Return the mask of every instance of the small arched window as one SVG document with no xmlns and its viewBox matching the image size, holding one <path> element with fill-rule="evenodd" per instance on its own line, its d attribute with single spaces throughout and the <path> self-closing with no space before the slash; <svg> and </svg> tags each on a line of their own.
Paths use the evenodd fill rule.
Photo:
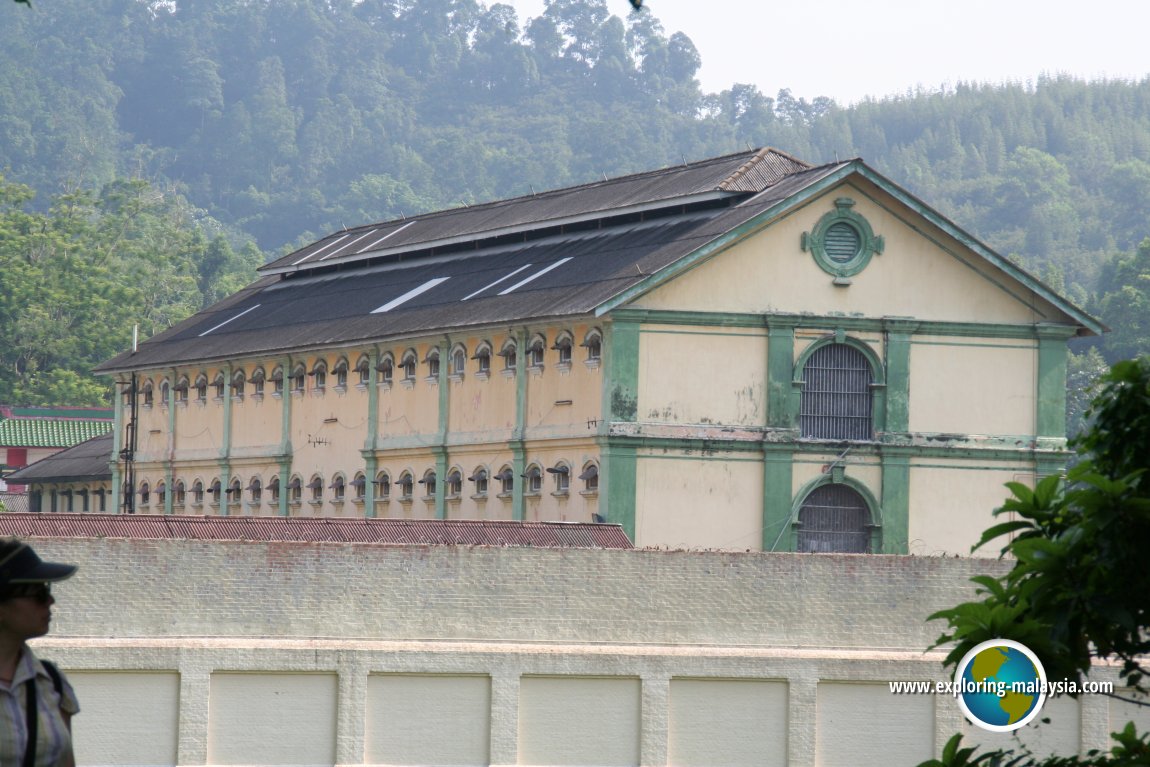
<svg viewBox="0 0 1150 767">
<path fill-rule="evenodd" d="M 524 490 L 526 494 L 535 495 L 539 494 L 542 489 L 542 471 L 539 466 L 532 464 L 523 475 L 525 482 Z"/>
<path fill-rule="evenodd" d="M 582 492 L 589 493 L 597 493 L 599 485 L 599 468 L 597 464 L 593 463 L 587 463 L 578 478 L 584 483 Z"/>
<path fill-rule="evenodd" d="M 302 502 L 302 479 L 298 474 L 290 478 L 288 485 L 288 502 L 296 504 Z"/>
<path fill-rule="evenodd" d="M 406 382 L 414 382 L 416 374 L 417 356 L 414 349 L 408 349 L 403 355 L 401 365 L 403 373 L 403 380 Z"/>
<path fill-rule="evenodd" d="M 194 505 L 201 505 L 204 500 L 204 487 L 202 481 L 198 479 L 196 479 L 193 484 L 192 489 L 192 500 Z"/>
<path fill-rule="evenodd" d="M 146 505 L 150 504 L 150 487 L 149 483 L 145 481 L 140 484 L 139 492 L 141 505 Z"/>
<path fill-rule="evenodd" d="M 174 486 L 174 492 L 173 501 L 175 506 L 184 506 L 186 502 L 186 490 L 184 480 L 177 480 Z"/>
<path fill-rule="evenodd" d="M 291 378 L 291 388 L 293 393 L 302 393 L 305 389 L 306 376 L 307 376 L 306 368 L 301 362 L 293 370 Z"/>
<path fill-rule="evenodd" d="M 367 356 L 361 356 L 356 364 L 357 384 L 361 386 L 366 386 L 370 381 L 370 365 Z"/>
<path fill-rule="evenodd" d="M 398 483 L 401 500 L 411 500 L 414 489 L 414 481 L 413 476 L 410 472 L 406 471 L 400 475 Z"/>
<path fill-rule="evenodd" d="M 848 485 L 831 483 L 821 485 L 810 492 L 804 500 L 799 510 L 797 548 L 798 552 L 817 553 L 866 553 L 870 550 L 871 528 L 871 516 L 869 507 L 862 495 Z"/>
<path fill-rule="evenodd" d="M 268 483 L 267 488 L 269 495 L 269 501 L 274 504 L 279 502 L 280 496 L 280 480 L 278 476 L 273 476 Z"/>
<path fill-rule="evenodd" d="M 264 390 L 266 375 L 264 368 L 258 366 L 253 373 L 250 380 L 253 388 L 253 396 L 258 398 L 264 396 Z"/>
<path fill-rule="evenodd" d="M 554 467 L 547 468 L 547 472 L 554 476 L 555 484 L 555 493 L 565 495 L 569 492 L 570 478 L 570 468 L 565 463 L 561 462 Z"/>
<path fill-rule="evenodd" d="M 282 396 L 285 386 L 285 378 L 283 366 L 276 366 L 272 372 L 271 379 L 273 383 L 273 394 Z"/>
<path fill-rule="evenodd" d="M 514 474 L 510 466 L 504 465 L 494 478 L 500 481 L 500 495 L 504 496 L 508 496 L 513 492 L 514 480 Z"/>
<path fill-rule="evenodd" d="M 242 499 L 242 485 L 239 478 L 234 478 L 229 484 L 227 492 L 227 502 L 230 504 L 239 504 Z"/>
<path fill-rule="evenodd" d="M 492 352 L 490 342 L 483 341 L 476 349 L 476 351 L 472 358 L 477 362 L 476 372 L 479 377 L 486 377 L 490 372 L 490 368 Z"/>
<path fill-rule="evenodd" d="M 462 494 L 462 472 L 457 468 L 450 470 L 447 476 L 445 488 L 445 497 L 454 499 L 459 498 Z"/>
<path fill-rule="evenodd" d="M 323 498 L 324 482 L 321 476 L 315 474 L 309 482 L 307 486 L 310 491 L 310 501 L 314 503 L 317 502 L 322 502 Z"/>
<path fill-rule="evenodd" d="M 326 389 L 327 369 L 328 371 L 326 360 L 319 359 L 315 364 L 311 372 L 313 379 L 313 390 L 317 392 L 322 392 Z"/>
<path fill-rule="evenodd" d="M 438 347 L 432 347 L 428 352 L 425 361 L 428 367 L 428 380 L 437 380 L 440 372 L 440 353 Z"/>
<path fill-rule="evenodd" d="M 206 402 L 208 385 L 207 377 L 202 374 L 197 377 L 195 382 L 196 396 L 197 401 L 201 403 Z"/>
<path fill-rule="evenodd" d="M 218 504 L 220 500 L 221 490 L 221 483 L 219 479 L 214 479 L 208 489 L 208 492 L 210 496 L 209 502 L 212 504 Z"/>
<path fill-rule="evenodd" d="M 345 499 L 346 489 L 346 482 L 344 476 L 341 474 L 336 474 L 329 488 L 333 490 L 333 501 L 342 501 Z"/>
<path fill-rule="evenodd" d="M 213 381 L 214 397 L 219 400 L 223 399 L 226 393 L 227 386 L 225 377 L 223 371 L 217 373 Z"/>
<path fill-rule="evenodd" d="M 598 328 L 588 331 L 581 345 L 587 350 L 586 364 L 593 366 L 596 365 L 601 361 L 602 341 L 602 333 Z"/>
<path fill-rule="evenodd" d="M 231 391 L 233 398 L 240 399 L 244 398 L 246 383 L 246 377 L 244 372 L 241 368 L 234 373 L 232 378 Z"/>
<path fill-rule="evenodd" d="M 262 499 L 262 484 L 259 477 L 252 477 L 247 488 L 248 490 L 251 503 L 256 504 L 260 503 Z"/>
<path fill-rule="evenodd" d="M 364 501 L 366 493 L 366 479 L 364 474 L 360 472 L 357 472 L 350 484 L 354 489 L 354 496 L 355 500 L 362 503 Z"/>
<path fill-rule="evenodd" d="M 503 367 L 504 371 L 514 373 L 516 368 L 517 360 L 517 346 L 514 339 L 508 339 L 501 348 L 500 355 L 504 361 Z"/>
<path fill-rule="evenodd" d="M 151 379 L 148 379 L 141 388 L 141 402 L 144 407 L 152 407 L 154 402 L 153 391 L 153 383 Z"/>
<path fill-rule="evenodd" d="M 465 373 L 467 357 L 466 350 L 462 344 L 456 344 L 451 351 L 450 368 L 449 373 L 453 379 L 457 381 L 462 379 Z"/>
<path fill-rule="evenodd" d="M 187 376 L 181 376 L 176 383 L 174 391 L 175 395 L 175 401 L 178 403 L 186 403 L 188 398 L 189 382 Z"/>
<path fill-rule="evenodd" d="M 377 500 L 382 501 L 386 501 L 390 499 L 391 491 L 391 482 L 390 475 L 385 471 L 381 471 L 376 476 L 374 483 L 377 488 Z"/>
<path fill-rule="evenodd" d="M 544 360 L 546 343 L 545 338 L 541 335 L 535 335 L 528 344 L 526 363 L 529 368 L 540 369 L 544 366 Z"/>
<path fill-rule="evenodd" d="M 382 356 L 377 366 L 377 369 L 380 375 L 378 381 L 379 385 L 388 386 L 392 385 L 394 374 L 394 357 L 389 351 Z"/>
<path fill-rule="evenodd" d="M 346 389 L 348 382 L 348 376 L 349 364 L 347 358 L 340 358 L 336 363 L 332 371 L 335 377 L 335 386 L 341 390 Z"/>
<path fill-rule="evenodd" d="M 468 479 L 474 483 L 474 496 L 486 496 L 488 491 L 488 473 L 485 467 L 478 467 Z"/>
<path fill-rule="evenodd" d="M 170 401 L 171 388 L 168 380 L 164 379 L 161 383 L 160 388 L 160 402 L 161 406 L 167 406 Z"/>
<path fill-rule="evenodd" d="M 436 492 L 437 476 L 435 470 L 428 470 L 419 481 L 420 484 L 424 485 L 424 493 L 426 498 L 434 498 Z"/>
<path fill-rule="evenodd" d="M 165 482 L 161 481 L 157 483 L 154 491 L 157 498 L 157 503 L 162 505 L 165 503 L 167 490 Z"/>
<path fill-rule="evenodd" d="M 564 331 L 559 333 L 552 348 L 557 351 L 557 364 L 565 368 L 570 366 L 572 359 L 573 338 L 570 332 Z"/>
<path fill-rule="evenodd" d="M 872 440 L 874 435 L 872 416 L 872 392 L 873 374 L 867 356 L 853 346 L 841 343 L 828 343 L 814 350 L 803 365 L 800 404 L 800 431 L 803 438 L 838 440 Z"/>
</svg>

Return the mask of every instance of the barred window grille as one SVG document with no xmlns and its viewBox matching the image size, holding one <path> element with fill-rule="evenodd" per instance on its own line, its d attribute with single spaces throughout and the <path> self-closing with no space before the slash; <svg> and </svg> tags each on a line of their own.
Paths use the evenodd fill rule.
<svg viewBox="0 0 1150 767">
<path fill-rule="evenodd" d="M 839 440 L 871 440 L 873 436 L 871 386 L 873 379 L 871 368 L 864 354 L 849 345 L 836 343 L 823 346 L 813 352 L 803 368 L 800 413 L 801 436 L 807 438 Z"/>
<path fill-rule="evenodd" d="M 849 486 L 841 484 L 826 484 L 817 488 L 808 495 L 800 508 L 797 551 L 807 553 L 868 553 L 870 549 L 870 514 L 868 506 L 860 494 Z"/>
</svg>

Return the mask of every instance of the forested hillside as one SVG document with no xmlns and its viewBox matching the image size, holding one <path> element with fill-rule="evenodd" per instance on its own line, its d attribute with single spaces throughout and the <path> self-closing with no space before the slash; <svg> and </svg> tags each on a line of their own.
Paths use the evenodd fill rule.
<svg viewBox="0 0 1150 767">
<path fill-rule="evenodd" d="M 816 163 L 857 155 L 1120 330 L 1100 347 L 1111 359 L 1150 348 L 1150 248 L 1136 249 L 1150 231 L 1150 81 L 1097 83 L 1052 78 L 1028 85 L 968 86 L 841 108 L 829 99 L 801 100 L 783 91 L 772 98 L 745 84 L 717 94 L 703 94 L 695 77 L 701 58 L 686 34 L 667 35 L 649 10 L 634 14 L 623 0 L 550 0 L 542 17 L 519 20 L 511 6 L 464 0 L 163 0 L 45 0 L 34 5 L 0 4 L 0 267 L 0 402 L 72 399 L 81 405 L 103 394 L 84 378 L 87 367 L 128 342 L 133 321 L 150 331 L 189 312 L 247 276 L 260 257 L 251 242 L 268 254 L 340 227 L 544 189 L 769 144 Z M 29 293 L 12 281 L 53 283 L 91 268 L 129 291 L 82 309 L 55 308 L 70 290 L 33 299 L 56 324 L 42 331 L 58 338 L 94 333 L 101 338 L 52 352 L 27 337 Z M 133 222 L 150 216 L 148 226 L 116 228 L 124 196 L 140 205 Z M 1075 374 L 1087 380 L 1099 356 L 1075 358 Z M 44 388 L 65 372 L 79 380 L 73 387 Z M 56 233 L 48 244 L 28 240 L 35 228 Z"/>
</svg>

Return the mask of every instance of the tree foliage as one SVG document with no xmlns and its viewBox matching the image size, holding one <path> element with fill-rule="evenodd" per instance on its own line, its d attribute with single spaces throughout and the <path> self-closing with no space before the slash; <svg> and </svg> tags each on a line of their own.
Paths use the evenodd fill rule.
<svg viewBox="0 0 1150 767">
<path fill-rule="evenodd" d="M 1008 485 L 1012 495 L 995 514 L 1014 518 L 987 529 L 978 546 L 1006 537 L 1001 554 L 1014 558 L 1012 567 L 1003 577 L 975 577 L 980 599 L 932 615 L 948 626 L 935 645 L 952 645 L 944 663 L 954 667 L 978 643 L 997 638 L 1013 639 L 1032 649 L 1040 657 L 1049 679 L 1080 679 L 1088 675 L 1095 658 L 1121 662 L 1120 677 L 1131 690 L 1144 694 L 1148 691 L 1144 660 L 1150 650 L 1150 572 L 1144 564 L 1150 546 L 1150 358 L 1118 362 L 1102 377 L 1100 391 L 1092 403 L 1091 425 L 1076 442 L 1082 460 L 1063 477 L 1053 476 L 1041 480 L 1033 490 L 1017 482 Z M 1129 728 L 1117 736 L 1118 744 L 1110 754 L 1092 754 L 1083 759 L 1037 760 L 1026 754 L 1020 759 L 999 753 L 975 758 L 955 740 L 940 763 L 943 767 L 962 764 L 1120 765 L 1149 763 L 1150 742 Z"/>
</svg>

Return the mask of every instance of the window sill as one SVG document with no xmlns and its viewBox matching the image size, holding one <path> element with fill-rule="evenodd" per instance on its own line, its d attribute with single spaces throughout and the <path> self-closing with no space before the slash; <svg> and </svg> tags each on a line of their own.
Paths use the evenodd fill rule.
<svg viewBox="0 0 1150 767">
<path fill-rule="evenodd" d="M 282 399 L 283 395 L 283 391 L 274 391 L 271 396 L 277 399 Z"/>
<path fill-rule="evenodd" d="M 512 492 L 502 492 L 497 494 L 497 498 L 504 500 L 508 500 L 512 498 L 513 494 Z"/>
<path fill-rule="evenodd" d="M 360 382 L 355 385 L 355 387 L 358 391 L 363 392 L 367 390 L 368 384 L 365 382 Z"/>
<path fill-rule="evenodd" d="M 439 380 L 438 376 L 434 375 L 431 375 L 424 377 L 423 381 L 429 385 L 435 386 L 438 385 Z"/>
<path fill-rule="evenodd" d="M 476 380 L 481 381 L 485 381 L 490 379 L 490 371 L 486 370 L 476 371 L 475 376 Z"/>
<path fill-rule="evenodd" d="M 311 499 L 307 501 L 308 505 L 317 508 L 323 506 L 323 500 L 319 499 Z"/>
<path fill-rule="evenodd" d="M 594 359 L 589 359 L 584 361 L 585 367 L 589 369 L 598 369 L 602 363 L 599 357 Z"/>
<path fill-rule="evenodd" d="M 597 497 L 600 492 L 596 489 L 592 490 L 586 490 L 580 491 L 580 495 L 586 498 Z"/>
<path fill-rule="evenodd" d="M 386 391 L 390 391 L 392 388 L 392 381 L 380 381 L 377 385 L 380 390 Z"/>
<path fill-rule="evenodd" d="M 453 373 L 448 376 L 449 380 L 453 383 L 461 383 L 464 379 L 464 373 Z"/>
<path fill-rule="evenodd" d="M 345 385 L 338 385 L 334 387 L 334 391 L 339 394 L 345 394 L 349 388 Z"/>
<path fill-rule="evenodd" d="M 488 498 L 487 493 L 478 493 L 469 496 L 471 500 L 478 502 L 485 502 Z"/>
<path fill-rule="evenodd" d="M 504 378 L 510 379 L 515 377 L 516 373 L 515 368 L 504 368 L 501 372 Z"/>
<path fill-rule="evenodd" d="M 530 365 L 527 369 L 530 374 L 534 376 L 541 376 L 544 371 L 544 365 L 540 364 L 541 365 Z"/>
<path fill-rule="evenodd" d="M 560 362 L 555 365 L 555 369 L 562 374 L 569 374 L 572 368 L 572 364 L 568 361 L 569 362 Z"/>
<path fill-rule="evenodd" d="M 553 497 L 560 498 L 568 498 L 570 494 L 566 489 L 561 491 L 554 491 L 549 494 Z"/>
<path fill-rule="evenodd" d="M 242 403 L 245 397 L 246 396 L 241 394 L 239 395 L 232 395 L 231 399 L 232 399 L 233 402 L 240 402 Z"/>
<path fill-rule="evenodd" d="M 403 388 L 409 390 L 414 388 L 415 384 L 415 378 L 406 378 L 401 380 L 401 384 Z"/>
</svg>

